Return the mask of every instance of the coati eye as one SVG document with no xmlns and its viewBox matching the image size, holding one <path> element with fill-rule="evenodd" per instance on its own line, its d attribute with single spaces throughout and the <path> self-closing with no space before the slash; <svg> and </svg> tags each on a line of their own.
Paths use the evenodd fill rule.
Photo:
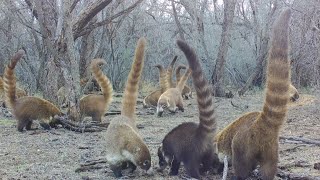
<svg viewBox="0 0 320 180">
<path fill-rule="evenodd" d="M 151 163 L 150 162 L 149 160 L 145 160 L 143 164 L 143 166 L 147 166 Z"/>
</svg>

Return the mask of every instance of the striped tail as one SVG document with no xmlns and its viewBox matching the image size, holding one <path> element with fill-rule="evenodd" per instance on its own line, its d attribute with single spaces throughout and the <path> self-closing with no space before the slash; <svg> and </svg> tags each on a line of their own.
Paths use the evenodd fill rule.
<svg viewBox="0 0 320 180">
<path fill-rule="evenodd" d="M 189 68 L 182 77 L 178 83 L 176 87 L 177 88 L 178 88 L 181 93 L 182 91 L 183 90 L 187 80 L 188 80 L 189 77 L 192 72 L 193 71 Z"/>
<path fill-rule="evenodd" d="M 4 76 L 4 88 L 6 99 L 6 104 L 9 108 L 13 109 L 16 99 L 16 80 L 14 72 L 14 69 L 17 63 L 25 53 L 23 50 L 19 50 L 12 58 L 8 65 L 6 66 Z"/>
<path fill-rule="evenodd" d="M 154 66 L 157 67 L 159 70 L 159 81 L 162 94 L 165 90 L 166 92 L 167 87 L 166 86 L 166 74 L 165 70 L 162 65 L 158 64 Z"/>
<path fill-rule="evenodd" d="M 186 66 L 184 65 L 179 65 L 176 70 L 176 81 L 178 85 L 178 81 L 179 82 L 181 78 L 181 74 L 180 73 L 181 69 L 186 69 Z"/>
<path fill-rule="evenodd" d="M 189 64 L 189 69 L 190 67 L 192 71 L 193 83 L 194 85 L 196 90 L 197 98 L 199 113 L 199 117 L 200 123 L 199 128 L 201 128 L 209 132 L 214 132 L 216 129 L 216 121 L 215 117 L 214 110 L 212 95 L 212 91 L 205 78 L 202 72 L 202 69 L 198 59 L 193 49 L 185 42 L 181 40 L 177 40 L 177 43 L 179 47 L 184 53 L 187 59 Z"/>
<path fill-rule="evenodd" d="M 135 114 L 136 102 L 138 94 L 138 86 L 144 63 L 144 55 L 146 43 L 145 37 L 144 39 L 143 37 L 138 40 L 137 47 L 136 46 L 134 61 L 131 68 L 126 85 L 122 102 L 122 107 L 121 114 L 131 119 L 134 119 Z"/>
<path fill-rule="evenodd" d="M 175 56 L 173 60 L 171 62 L 167 70 L 166 79 L 166 86 L 168 90 L 168 88 L 172 88 L 174 87 L 172 79 L 172 76 L 175 62 L 177 61 L 177 57 L 179 56 Z"/>
<path fill-rule="evenodd" d="M 101 65 L 106 64 L 105 60 L 101 59 L 94 59 L 91 63 L 91 68 L 93 75 L 94 73 L 95 79 L 96 79 L 98 83 L 101 88 L 104 98 L 107 107 L 108 107 L 112 100 L 112 98 L 113 90 L 112 85 L 110 81 L 107 76 L 103 74 L 102 70 L 100 68 Z"/>
<path fill-rule="evenodd" d="M 267 82 L 266 83 L 266 93 L 265 100 L 261 117 L 258 121 L 262 121 L 265 123 L 259 123 L 270 127 L 280 127 L 285 119 L 287 111 L 287 106 L 289 99 L 289 87 L 291 82 L 290 79 L 290 63 L 288 55 L 289 53 L 289 42 L 288 38 L 289 34 L 289 24 L 291 13 L 290 9 L 283 11 L 280 16 L 276 21 L 273 28 L 273 33 L 271 41 L 271 45 L 268 56 Z"/>
</svg>

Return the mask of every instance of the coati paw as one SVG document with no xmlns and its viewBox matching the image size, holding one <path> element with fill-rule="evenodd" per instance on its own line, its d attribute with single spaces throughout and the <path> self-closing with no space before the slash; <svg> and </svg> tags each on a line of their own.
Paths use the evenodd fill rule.
<svg viewBox="0 0 320 180">
<path fill-rule="evenodd" d="M 41 122 L 40 125 L 42 127 L 46 130 L 50 130 L 51 128 L 51 126 L 49 124 Z"/>
</svg>

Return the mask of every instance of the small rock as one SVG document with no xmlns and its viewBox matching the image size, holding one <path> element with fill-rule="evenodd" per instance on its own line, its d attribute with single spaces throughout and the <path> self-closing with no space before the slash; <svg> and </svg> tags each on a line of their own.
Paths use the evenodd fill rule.
<svg viewBox="0 0 320 180">
<path fill-rule="evenodd" d="M 314 164 L 314 169 L 319 170 L 320 170 L 320 162 Z"/>
</svg>

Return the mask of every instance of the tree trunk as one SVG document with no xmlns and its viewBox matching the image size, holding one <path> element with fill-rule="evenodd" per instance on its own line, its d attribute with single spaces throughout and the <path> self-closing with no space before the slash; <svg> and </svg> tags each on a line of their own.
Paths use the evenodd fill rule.
<svg viewBox="0 0 320 180">
<path fill-rule="evenodd" d="M 224 97 L 225 95 L 224 82 L 224 68 L 228 51 L 228 45 L 230 40 L 229 35 L 230 37 L 230 31 L 232 26 L 235 8 L 236 2 L 236 0 L 224 0 L 224 18 L 222 26 L 222 30 L 219 48 L 215 66 L 212 76 L 213 90 L 213 94 L 216 96 L 220 97 Z"/>
</svg>

